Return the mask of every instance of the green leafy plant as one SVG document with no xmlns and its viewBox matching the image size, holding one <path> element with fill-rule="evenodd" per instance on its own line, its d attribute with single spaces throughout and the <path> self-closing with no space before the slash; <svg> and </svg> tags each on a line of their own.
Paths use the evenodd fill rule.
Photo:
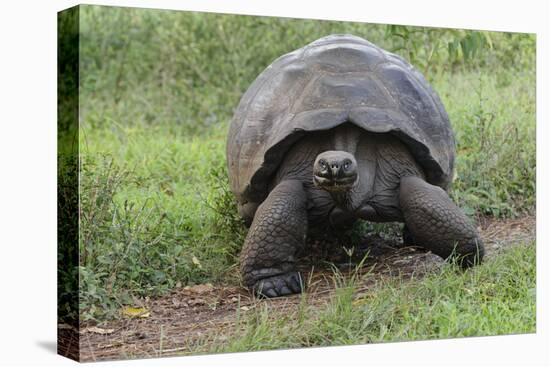
<svg viewBox="0 0 550 367">
<path fill-rule="evenodd" d="M 465 68 L 476 67 L 483 63 L 488 52 L 494 48 L 490 32 L 452 29 L 444 29 L 395 25 L 387 25 L 386 30 L 386 38 L 392 39 L 392 51 L 402 54 L 414 65 L 420 68 L 424 74 L 431 75 L 432 71 L 441 72 L 461 66 Z"/>
</svg>

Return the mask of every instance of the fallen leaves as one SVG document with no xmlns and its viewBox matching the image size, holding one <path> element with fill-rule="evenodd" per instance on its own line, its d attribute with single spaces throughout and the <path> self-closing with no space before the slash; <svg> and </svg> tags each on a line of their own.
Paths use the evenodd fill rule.
<svg viewBox="0 0 550 367">
<path fill-rule="evenodd" d="M 209 293 L 214 289 L 213 285 L 209 283 L 201 284 L 190 286 L 185 286 L 183 289 L 185 294 L 192 297 L 185 302 L 189 306 L 199 306 L 204 305 L 208 303 L 204 298 L 208 292 Z"/>
<path fill-rule="evenodd" d="M 216 287 L 209 283 L 202 284 L 189 285 L 182 288 L 181 292 L 177 292 L 171 299 L 171 304 L 177 309 L 184 307 L 190 307 L 194 310 L 201 307 L 207 306 L 210 310 L 214 311 L 225 304 L 239 303 L 248 297 L 244 297 L 239 293 L 242 289 L 235 287 Z"/>
<path fill-rule="evenodd" d="M 213 290 L 213 285 L 210 283 L 206 283 L 204 284 L 200 284 L 192 286 L 185 286 L 183 291 L 187 291 L 189 293 L 203 294 L 209 292 Z"/>
<path fill-rule="evenodd" d="M 150 312 L 144 307 L 133 307 L 125 306 L 121 311 L 121 313 L 125 316 L 135 318 L 146 318 L 150 316 Z"/>
<path fill-rule="evenodd" d="M 185 300 L 181 300 L 175 297 L 172 298 L 172 303 L 175 308 L 185 307 L 189 307 L 189 305 Z"/>
<path fill-rule="evenodd" d="M 58 324 L 58 329 L 67 330 L 72 330 L 75 332 L 77 332 L 82 335 L 88 333 L 92 333 L 96 334 L 105 335 L 112 334 L 115 330 L 116 329 L 108 328 L 101 328 L 96 326 L 92 326 L 84 328 L 80 328 L 78 329 L 71 325 L 65 324 Z"/>
<path fill-rule="evenodd" d="M 61 323 L 63 324 L 58 324 L 58 329 L 63 330 L 75 330 L 75 326 L 74 328 L 72 325 Z"/>
<path fill-rule="evenodd" d="M 199 298 L 195 298 L 190 300 L 187 302 L 190 306 L 204 305 L 206 304 L 206 300 Z"/>
<path fill-rule="evenodd" d="M 93 327 L 90 327 L 80 330 L 80 334 L 90 333 L 94 333 L 103 335 L 107 335 L 112 333 L 116 330 L 114 329 L 108 329 L 100 328 L 96 326 L 91 326 Z"/>
</svg>

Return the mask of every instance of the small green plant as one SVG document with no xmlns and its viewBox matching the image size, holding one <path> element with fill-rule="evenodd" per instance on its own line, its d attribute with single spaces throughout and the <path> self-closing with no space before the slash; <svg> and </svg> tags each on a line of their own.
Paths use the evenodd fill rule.
<svg viewBox="0 0 550 367">
<path fill-rule="evenodd" d="M 210 195 L 207 199 L 207 204 L 214 212 L 214 225 L 213 232 L 219 234 L 225 234 L 227 238 L 232 244 L 232 255 L 236 255 L 244 241 L 245 234 L 244 231 L 244 222 L 237 211 L 237 205 L 234 194 L 229 190 L 228 174 L 225 165 L 225 160 L 215 165 L 210 171 L 209 181 Z"/>
<path fill-rule="evenodd" d="M 475 31 L 460 29 L 446 29 L 397 25 L 387 25 L 385 31 L 385 38 L 391 40 L 391 50 L 403 56 L 430 78 L 434 71 L 438 73 L 443 72 L 454 71 L 460 68 L 464 70 L 474 70 L 491 64 L 495 64 L 516 70 L 525 70 L 534 68 L 534 61 L 535 39 L 533 35 L 513 33 L 505 33 L 482 31 Z"/>
<path fill-rule="evenodd" d="M 402 54 L 414 65 L 420 68 L 425 75 L 431 75 L 431 71 L 443 71 L 460 65 L 466 68 L 477 67 L 484 61 L 488 50 L 492 49 L 492 42 L 490 33 L 481 31 L 470 31 L 454 29 L 442 29 L 422 27 L 414 27 L 398 25 L 387 25 L 386 30 L 386 37 L 393 40 L 393 46 L 392 51 Z"/>
<path fill-rule="evenodd" d="M 58 265 L 57 269 L 58 283 L 58 304 L 60 321 L 66 323 L 77 326 L 79 317 L 78 312 L 78 299 L 77 297 L 79 288 L 78 275 L 78 260 L 79 258 L 78 247 L 74 245 L 77 243 L 79 235 L 78 216 L 74 214 L 78 209 L 78 157 L 74 154 L 58 154 L 58 201 L 57 205 L 58 225 Z"/>
</svg>

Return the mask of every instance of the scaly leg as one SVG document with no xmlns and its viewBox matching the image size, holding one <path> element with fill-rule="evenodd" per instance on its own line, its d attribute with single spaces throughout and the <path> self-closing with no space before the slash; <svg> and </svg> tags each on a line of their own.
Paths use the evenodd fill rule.
<svg viewBox="0 0 550 367">
<path fill-rule="evenodd" d="M 405 219 L 405 223 L 411 234 L 415 244 L 423 247 L 444 258 L 455 257 L 462 267 L 469 267 L 482 261 L 484 253 L 484 248 L 480 237 L 475 227 L 466 216 L 451 200 L 445 191 L 439 187 L 431 185 L 416 176 L 401 178 L 400 195 L 400 205 Z"/>
<path fill-rule="evenodd" d="M 307 232 L 307 196 L 301 182 L 297 180 L 286 180 L 278 184 L 270 193 L 266 200 L 258 207 L 246 239 L 241 255 L 241 272 L 244 284 L 260 296 L 275 297 L 301 292 L 303 287 L 301 276 L 295 269 L 295 256 L 298 250 L 304 246 Z"/>
</svg>

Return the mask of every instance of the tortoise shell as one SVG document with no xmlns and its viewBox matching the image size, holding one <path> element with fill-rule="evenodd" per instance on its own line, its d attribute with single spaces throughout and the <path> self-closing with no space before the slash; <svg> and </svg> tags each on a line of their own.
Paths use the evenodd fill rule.
<svg viewBox="0 0 550 367">
<path fill-rule="evenodd" d="M 240 203 L 263 201 L 268 194 L 268 184 L 290 146 L 308 132 L 331 129 L 345 122 L 350 122 L 370 132 L 392 134 L 404 142 L 425 172 L 427 181 L 447 190 L 452 180 L 455 155 L 455 144 L 453 132 L 446 112 L 438 96 L 419 72 L 401 57 L 386 51 L 362 38 L 351 35 L 330 35 L 278 58 L 259 75 L 242 97 L 232 120 L 227 141 L 227 162 L 231 189 Z"/>
</svg>

